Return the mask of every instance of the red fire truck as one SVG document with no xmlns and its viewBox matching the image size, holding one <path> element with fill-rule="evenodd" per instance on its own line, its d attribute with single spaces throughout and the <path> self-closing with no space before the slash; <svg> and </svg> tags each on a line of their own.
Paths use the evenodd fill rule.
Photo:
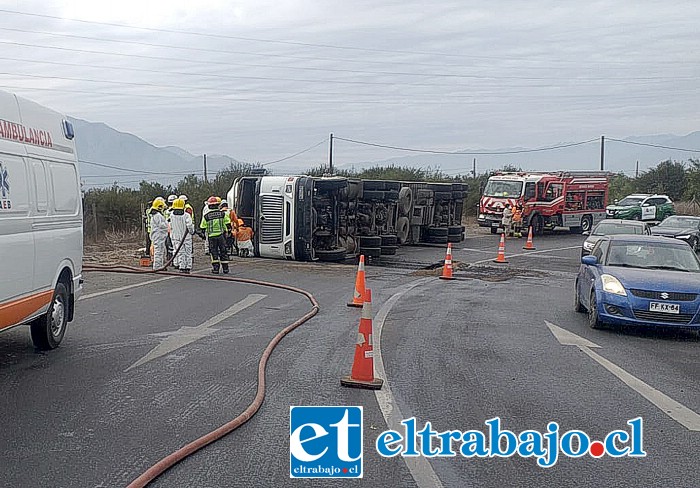
<svg viewBox="0 0 700 488">
<path fill-rule="evenodd" d="M 479 205 L 478 224 L 483 227 L 490 227 L 492 233 L 496 233 L 501 223 L 503 209 L 507 203 L 512 207 L 519 203 L 523 205 L 523 229 L 532 224 L 533 233 L 540 235 L 546 229 L 557 227 L 569 227 L 572 233 L 589 232 L 593 225 L 606 218 L 605 210 L 608 198 L 608 172 L 598 171 L 571 171 L 551 173 L 511 172 L 499 172 L 490 177 L 484 189 Z"/>
</svg>

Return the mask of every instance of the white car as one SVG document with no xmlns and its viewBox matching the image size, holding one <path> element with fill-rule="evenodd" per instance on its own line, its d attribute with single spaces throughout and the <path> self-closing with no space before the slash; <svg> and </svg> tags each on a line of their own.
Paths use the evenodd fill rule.
<svg viewBox="0 0 700 488">
<path fill-rule="evenodd" d="M 75 304 L 82 289 L 83 219 L 78 165 L 72 124 L 59 113 L 9 93 L 0 91 L 0 253 L 2 264 L 0 284 L 0 332 L 21 324 L 30 324 L 32 340 L 38 349 L 52 349 L 58 346 L 64 336 L 67 323 L 73 319 Z"/>
</svg>

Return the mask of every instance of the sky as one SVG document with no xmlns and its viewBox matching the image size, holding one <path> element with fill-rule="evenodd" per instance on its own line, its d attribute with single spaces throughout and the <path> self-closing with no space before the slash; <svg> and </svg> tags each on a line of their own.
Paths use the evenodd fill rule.
<svg viewBox="0 0 700 488">
<path fill-rule="evenodd" d="M 0 1 L 0 87 L 81 119 L 105 123 L 121 131 L 130 132 L 158 146 L 176 145 L 194 154 L 225 154 L 246 162 L 269 162 L 319 144 L 298 158 L 318 162 L 327 160 L 329 132 L 344 138 L 396 146 L 447 151 L 512 147 L 532 148 L 609 137 L 654 134 L 686 134 L 700 129 L 700 2 L 631 0 L 575 2 L 563 1 L 532 1 L 288 0 L 107 1 L 96 0 L 44 1 Z M 401 152 L 335 140 L 334 161 L 337 165 L 402 156 Z"/>
</svg>

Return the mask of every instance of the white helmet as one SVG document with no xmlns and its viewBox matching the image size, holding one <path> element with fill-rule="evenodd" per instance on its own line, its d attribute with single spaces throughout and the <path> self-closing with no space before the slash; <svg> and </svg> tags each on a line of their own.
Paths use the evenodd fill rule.
<svg viewBox="0 0 700 488">
<path fill-rule="evenodd" d="M 174 201 L 178 199 L 177 195 L 171 194 L 168 198 L 168 203 L 172 204 Z"/>
<path fill-rule="evenodd" d="M 184 195 L 180 195 L 179 198 L 180 199 L 186 202 L 188 200 L 186 195 L 182 194 Z"/>
</svg>

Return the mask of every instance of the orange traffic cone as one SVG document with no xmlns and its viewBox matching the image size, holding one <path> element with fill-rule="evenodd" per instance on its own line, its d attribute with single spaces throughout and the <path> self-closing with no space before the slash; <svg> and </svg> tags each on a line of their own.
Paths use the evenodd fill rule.
<svg viewBox="0 0 700 488">
<path fill-rule="evenodd" d="M 532 226 L 530 226 L 527 241 L 524 247 L 522 248 L 525 250 L 536 250 L 536 249 L 533 244 L 533 231 Z"/>
<path fill-rule="evenodd" d="M 355 286 L 352 302 L 348 303 L 347 306 L 360 308 L 363 307 L 363 298 L 365 294 L 365 259 L 363 254 L 360 257 Z"/>
<path fill-rule="evenodd" d="M 505 260 L 505 236 L 504 232 L 501 236 L 501 237 L 498 249 L 498 253 L 497 257 L 494 261 L 494 262 L 499 263 L 505 263 L 509 262 Z"/>
<path fill-rule="evenodd" d="M 352 368 L 350 375 L 342 377 L 340 381 L 342 386 L 377 390 L 382 388 L 383 380 L 374 376 L 372 327 L 371 290 L 367 289 L 363 305 Z"/>
<path fill-rule="evenodd" d="M 451 243 L 448 243 L 442 274 L 439 279 L 450 280 L 454 279 L 453 275 L 452 252 L 452 248 Z"/>
</svg>

